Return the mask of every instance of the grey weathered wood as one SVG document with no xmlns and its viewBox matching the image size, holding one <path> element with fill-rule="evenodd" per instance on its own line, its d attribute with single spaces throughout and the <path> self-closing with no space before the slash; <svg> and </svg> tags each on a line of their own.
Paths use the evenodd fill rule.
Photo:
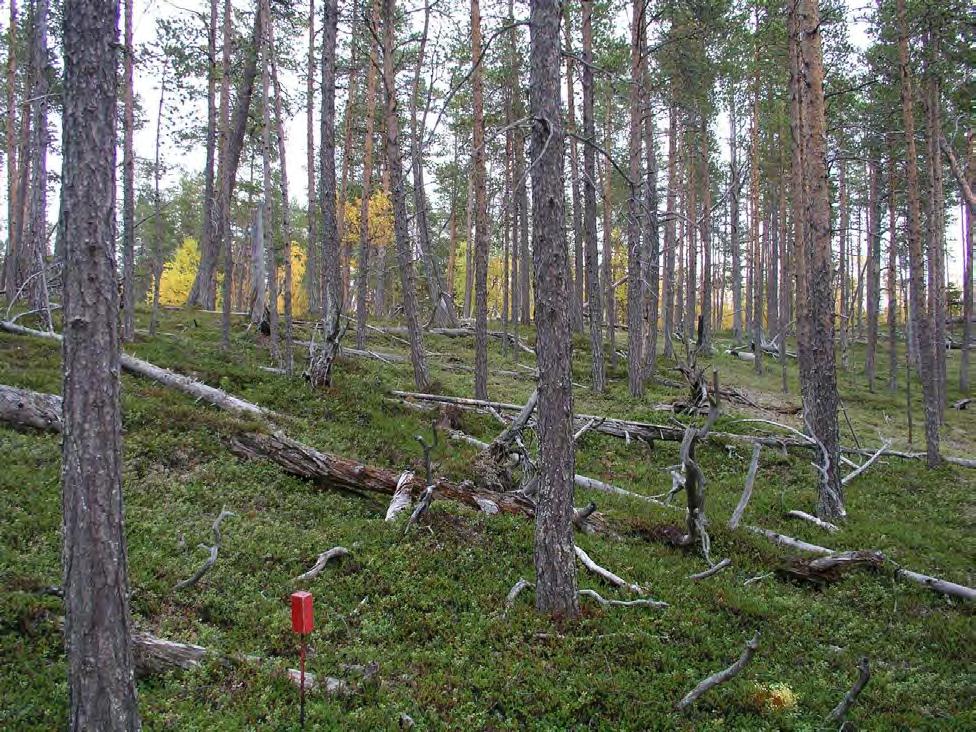
<svg viewBox="0 0 976 732">
<path fill-rule="evenodd" d="M 753 637 L 747 642 L 739 659 L 729 667 L 709 676 L 703 680 L 679 701 L 674 707 L 679 711 L 684 711 L 693 704 L 705 693 L 712 688 L 726 682 L 740 673 L 752 658 L 758 647 L 760 635 L 758 630 Z"/>
<path fill-rule="evenodd" d="M 747 475 L 743 492 L 735 509 L 728 523 L 729 528 L 733 530 L 738 527 L 751 496 L 757 472 L 762 445 L 756 442 L 753 447 L 753 451 Z"/>
<path fill-rule="evenodd" d="M 869 681 L 871 676 L 868 658 L 863 656 L 858 663 L 858 667 L 859 673 L 858 678 L 853 686 L 844 696 L 837 706 L 833 709 L 828 717 L 829 721 L 836 722 L 842 721 L 846 716 L 850 708 L 854 703 Z"/>
<path fill-rule="evenodd" d="M 638 584 L 627 582 L 611 571 L 601 566 L 592 560 L 586 552 L 579 546 L 574 547 L 576 555 L 587 569 L 611 585 L 620 588 L 626 589 L 638 595 L 644 594 L 644 590 Z"/>
<path fill-rule="evenodd" d="M 58 396 L 40 393 L 0 384 L 0 421 L 19 427 L 28 427 L 48 431 L 61 432 L 62 399 Z"/>
<path fill-rule="evenodd" d="M 319 554 L 315 563 L 308 571 L 294 578 L 293 581 L 297 583 L 311 580 L 318 576 L 331 560 L 351 556 L 351 552 L 347 549 L 341 546 L 337 546 Z"/>
</svg>

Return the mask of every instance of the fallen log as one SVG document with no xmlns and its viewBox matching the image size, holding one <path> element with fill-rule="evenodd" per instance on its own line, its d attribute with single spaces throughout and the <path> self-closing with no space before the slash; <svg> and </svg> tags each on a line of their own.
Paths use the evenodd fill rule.
<svg viewBox="0 0 976 732">
<path fill-rule="evenodd" d="M 885 557 L 880 551 L 846 551 L 810 560 L 796 557 L 792 558 L 779 572 L 788 577 L 821 585 L 837 581 L 845 574 L 852 570 L 862 567 L 867 567 L 879 569 L 884 565 Z"/>
<path fill-rule="evenodd" d="M 739 674 L 752 658 L 758 647 L 760 635 L 758 630 L 753 637 L 747 642 L 740 657 L 729 667 L 707 677 L 698 684 L 675 705 L 676 710 L 683 711 L 692 705 L 705 693 L 712 688 L 726 682 Z"/>
<path fill-rule="evenodd" d="M 16 427 L 28 427 L 45 431 L 61 432 L 62 428 L 61 416 L 62 412 L 61 397 L 17 388 L 0 384 L 0 421 Z"/>
<path fill-rule="evenodd" d="M 329 453 L 321 452 L 281 434 L 268 434 L 249 432 L 230 437 L 230 450 L 240 457 L 268 460 L 277 464 L 290 474 L 312 481 L 320 487 L 376 493 L 394 496 L 401 473 L 361 463 Z M 517 494 L 505 494 L 478 488 L 468 480 L 458 484 L 441 477 L 432 480 L 436 497 L 451 499 L 487 513 L 498 511 L 505 513 L 534 517 L 534 503 Z M 403 485 L 415 499 L 421 495 L 426 487 L 425 481 L 414 474 Z"/>
<path fill-rule="evenodd" d="M 274 412 L 188 377 L 159 367 L 130 355 L 123 353 L 121 357 L 121 366 L 124 371 L 147 378 L 183 392 L 197 399 L 211 404 L 219 408 L 243 416 L 270 419 L 276 416 Z M 0 329 L 9 333 L 42 338 L 60 343 L 63 338 L 60 334 L 34 330 L 6 321 L 0 321 Z"/>
</svg>

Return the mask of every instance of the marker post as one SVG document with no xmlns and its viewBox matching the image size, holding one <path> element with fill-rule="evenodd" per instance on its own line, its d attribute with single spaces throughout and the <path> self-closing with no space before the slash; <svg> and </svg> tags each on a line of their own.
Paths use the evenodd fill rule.
<svg viewBox="0 0 976 732">
<path fill-rule="evenodd" d="M 292 628 L 295 633 L 299 634 L 301 639 L 300 654 L 300 721 L 301 729 L 304 729 L 305 717 L 305 662 L 307 643 L 307 637 L 314 627 L 313 608 L 313 595 L 306 591 L 299 591 L 291 594 L 291 610 Z"/>
</svg>

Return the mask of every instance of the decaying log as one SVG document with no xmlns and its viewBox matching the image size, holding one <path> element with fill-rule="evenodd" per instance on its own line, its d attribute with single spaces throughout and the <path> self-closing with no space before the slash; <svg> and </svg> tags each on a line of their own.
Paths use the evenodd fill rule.
<svg viewBox="0 0 976 732">
<path fill-rule="evenodd" d="M 395 521 L 399 514 L 412 503 L 412 498 L 410 490 L 410 482 L 414 477 L 413 471 L 405 471 L 399 476 L 393 497 L 386 512 L 385 521 L 390 522 Z"/>
<path fill-rule="evenodd" d="M 858 678 L 851 689 L 846 693 L 840 703 L 833 709 L 827 719 L 834 723 L 843 721 L 847 714 L 850 708 L 854 703 L 869 681 L 871 676 L 868 657 L 862 657 L 858 663 L 858 667 L 859 673 Z"/>
<path fill-rule="evenodd" d="M 130 355 L 123 353 L 121 357 L 121 366 L 124 371 L 150 379 L 169 387 L 176 389 L 219 408 L 243 416 L 262 419 L 270 419 L 276 416 L 274 412 L 188 377 L 159 367 Z M 0 321 L 0 329 L 13 334 L 31 336 L 61 342 L 62 338 L 61 334 L 38 331 L 5 321 Z"/>
<path fill-rule="evenodd" d="M 832 523 L 826 521 L 800 510 L 791 510 L 786 513 L 787 517 L 797 518 L 813 524 L 831 533 L 835 533 L 839 531 L 839 527 Z"/>
<path fill-rule="evenodd" d="M 633 607 L 638 606 L 656 609 L 665 608 L 669 607 L 668 603 L 650 598 L 643 598 L 627 601 L 608 599 L 604 598 L 594 590 L 588 589 L 583 589 L 578 591 L 579 597 L 588 597 L 594 600 L 604 607 L 618 606 L 623 607 Z"/>
<path fill-rule="evenodd" d="M 791 558 L 784 567 L 780 568 L 781 573 L 788 577 L 820 584 L 835 582 L 848 572 L 861 567 L 868 567 L 878 569 L 884 565 L 885 557 L 880 551 L 867 551 L 860 550 L 836 553 L 810 560 L 797 557 Z"/>
<path fill-rule="evenodd" d="M 753 637 L 747 642 L 743 651 L 738 660 L 730 666 L 706 678 L 679 701 L 674 707 L 679 711 L 684 711 L 693 704 L 705 693 L 712 688 L 726 682 L 739 674 L 752 658 L 758 647 L 760 635 L 758 630 Z"/>
<path fill-rule="evenodd" d="M 62 428 L 61 413 L 61 397 L 17 388 L 0 384 L 0 421 L 16 427 L 28 427 L 45 431 L 60 432 Z"/>
<path fill-rule="evenodd" d="M 230 437 L 231 451 L 242 458 L 270 460 L 291 474 L 312 481 L 319 487 L 377 493 L 391 496 L 396 492 L 401 473 L 368 465 L 317 450 L 280 434 L 273 435 L 251 432 Z M 534 503 L 516 494 L 504 494 L 477 488 L 472 482 L 455 483 L 443 478 L 434 478 L 433 483 L 437 497 L 458 501 L 476 509 L 489 512 L 495 510 L 505 513 L 534 517 Z M 408 487 L 412 496 L 419 496 L 426 487 L 425 481 L 412 474 L 403 487 Z"/>
<path fill-rule="evenodd" d="M 732 563 L 731 559 L 725 558 L 706 570 L 702 572 L 690 575 L 688 578 L 696 581 L 708 578 L 720 572 L 731 565 Z"/>
<path fill-rule="evenodd" d="M 351 552 L 347 549 L 341 546 L 336 546 L 324 552 L 320 553 L 314 565 L 306 572 L 294 578 L 293 582 L 298 583 L 312 580 L 320 574 L 331 560 L 351 556 Z"/>
<path fill-rule="evenodd" d="M 970 404 L 974 402 L 974 398 L 964 398 L 957 401 L 952 405 L 953 409 L 958 410 L 966 410 Z"/>
<path fill-rule="evenodd" d="M 132 634 L 132 645 L 136 674 L 141 677 L 162 673 L 176 669 L 188 670 L 200 665 L 209 653 L 207 649 L 198 645 L 165 640 L 148 633 L 137 632 Z"/>
<path fill-rule="evenodd" d="M 834 550 L 805 542 L 761 527 L 753 526 L 746 526 L 748 530 L 762 536 L 779 545 L 824 556 L 835 553 Z"/>
<path fill-rule="evenodd" d="M 751 496 L 757 472 L 762 445 L 757 443 L 753 447 L 753 452 L 743 492 L 735 509 L 728 523 L 729 529 L 734 530 L 738 527 Z"/>
<path fill-rule="evenodd" d="M 627 582 L 612 572 L 594 562 L 584 550 L 578 546 L 575 546 L 575 551 L 582 564 L 591 572 L 610 584 L 616 587 L 626 589 L 638 595 L 644 594 L 644 590 L 637 584 Z"/>
</svg>

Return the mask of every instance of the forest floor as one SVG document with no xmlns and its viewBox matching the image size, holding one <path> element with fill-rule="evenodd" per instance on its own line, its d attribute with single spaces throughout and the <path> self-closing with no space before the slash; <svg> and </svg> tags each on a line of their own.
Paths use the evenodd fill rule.
<svg viewBox="0 0 976 732">
<path fill-rule="evenodd" d="M 683 523 L 683 513 L 633 499 L 577 489 L 577 506 L 594 499 L 619 536 L 577 536 L 592 559 L 670 604 L 666 609 L 599 607 L 585 600 L 582 621 L 560 625 L 536 614 L 527 593 L 502 617 L 505 595 L 519 577 L 533 579 L 533 523 L 520 517 L 483 515 L 447 501 L 435 501 L 426 524 L 404 536 L 403 525 L 383 522 L 387 499 L 319 489 L 269 463 L 240 461 L 227 450 L 228 438 L 248 424 L 151 381 L 123 375 L 125 517 L 134 625 L 164 638 L 206 646 L 228 656 L 257 654 L 271 661 L 258 665 L 209 662 L 198 668 L 139 680 L 139 702 L 146 730 L 297 729 L 297 691 L 280 670 L 297 664 L 297 643 L 289 627 L 288 596 L 320 552 L 340 544 L 354 554 L 304 586 L 316 595 L 316 626 L 310 641 L 309 671 L 339 677 L 344 665 L 379 663 L 376 677 L 348 699 L 309 696 L 308 719 L 312 729 L 395 729 L 405 713 L 422 729 L 837 729 L 824 719 L 857 678 L 857 660 L 868 655 L 873 676 L 848 717 L 861 730 L 976 728 L 976 618 L 974 607 L 894 578 L 892 571 L 857 571 L 826 587 L 800 584 L 771 573 L 792 553 L 745 530 L 729 531 L 725 524 L 741 493 L 752 450 L 705 444 L 697 450 L 706 486 L 713 558 L 731 558 L 732 567 L 701 582 L 687 579 L 707 566 L 699 555 L 669 546 L 659 538 Z M 304 380 L 260 370 L 271 363 L 265 342 L 236 319 L 232 350 L 220 352 L 219 315 L 166 310 L 156 338 L 141 335 L 128 351 L 275 410 L 286 433 L 318 448 L 395 470 L 423 468 L 416 434 L 430 435 L 431 417 L 389 399 L 391 389 L 413 389 L 410 365 L 340 357 L 332 388 L 316 392 Z M 60 583 L 59 435 L 0 430 L 0 728 L 15 730 L 62 728 L 68 704 L 59 599 L 41 590 Z M 808 451 L 765 449 L 745 521 L 839 550 L 875 548 L 906 568 L 972 586 L 976 581 L 976 470 L 947 466 L 929 472 L 922 462 L 885 457 L 846 487 L 848 518 L 836 535 L 784 516 L 788 509 L 814 510 L 816 477 Z M 679 462 L 677 442 L 629 442 L 590 431 L 579 443 L 577 472 L 647 495 L 661 494 L 672 485 L 667 468 Z M 880 380 L 873 394 L 864 387 L 862 347 L 856 345 L 839 387 L 852 424 L 865 448 L 877 447 L 882 435 L 907 448 L 903 365 L 895 394 Z M 62 382 L 58 344 L 0 333 L 0 383 L 57 393 Z M 684 396 L 686 390 L 654 386 L 642 401 L 628 397 L 622 361 L 603 397 L 574 389 L 575 411 L 667 423 L 672 417 L 649 406 Z M 787 363 L 791 395 L 782 395 L 780 366 L 769 358 L 764 376 L 720 350 L 711 361 L 725 386 L 738 385 L 760 403 L 798 406 L 796 362 Z M 442 369 L 454 356 L 473 364 L 472 339 L 427 338 L 438 392 L 471 397 L 474 374 Z M 757 629 L 763 633 L 754 659 L 737 678 L 709 692 L 686 714 L 673 705 L 702 678 L 731 664 Z M 501 374 L 517 368 L 492 338 L 489 393 L 498 401 L 523 402 L 534 383 Z M 976 456 L 976 410 L 946 410 L 945 453 Z M 214 568 L 193 589 L 173 590 L 200 565 L 212 522 L 223 507 L 236 513 L 222 524 L 223 542 Z M 433 453 L 438 474 L 470 478 L 477 450 L 442 438 Z M 788 422 L 797 418 L 725 404 L 716 429 L 750 432 L 758 426 L 734 420 L 755 415 Z M 500 428 L 489 415 L 466 412 L 460 418 L 464 431 L 489 441 Z M 579 584 L 619 600 L 631 598 L 580 569 Z M 581 337 L 575 350 L 574 379 L 589 382 L 588 351 Z M 923 449 L 920 391 L 914 390 L 915 450 Z M 403 343 L 373 334 L 370 348 L 405 354 Z M 955 401 L 959 351 L 950 353 L 949 398 Z M 853 442 L 842 422 L 842 441 Z"/>
</svg>

